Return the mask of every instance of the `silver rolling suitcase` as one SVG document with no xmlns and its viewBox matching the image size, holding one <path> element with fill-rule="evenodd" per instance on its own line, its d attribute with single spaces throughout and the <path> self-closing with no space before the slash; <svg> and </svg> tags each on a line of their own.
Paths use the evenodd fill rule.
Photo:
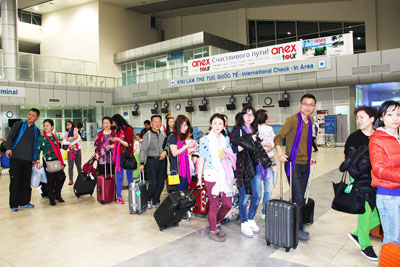
<svg viewBox="0 0 400 267">
<path fill-rule="evenodd" d="M 296 249 L 299 239 L 298 240 L 299 228 L 299 208 L 296 203 L 292 203 L 292 184 L 290 181 L 290 190 L 289 188 L 290 201 L 283 201 L 283 186 L 282 177 L 283 173 L 282 162 L 280 165 L 280 199 L 269 200 L 266 205 L 265 232 L 266 241 L 268 246 L 271 244 L 285 248 L 287 253 L 291 248 Z M 290 180 L 292 177 L 292 162 L 289 162 L 290 174 Z"/>
<path fill-rule="evenodd" d="M 144 175 L 141 171 L 140 174 L 139 179 L 134 180 L 133 182 L 129 184 L 129 208 L 130 214 L 136 213 L 139 214 L 143 213 L 146 209 L 147 205 L 147 198 L 146 183 L 144 177 Z"/>
</svg>

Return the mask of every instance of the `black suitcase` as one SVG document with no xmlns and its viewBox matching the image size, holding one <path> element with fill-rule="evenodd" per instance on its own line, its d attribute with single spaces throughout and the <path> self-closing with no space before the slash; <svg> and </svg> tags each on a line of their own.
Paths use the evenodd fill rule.
<svg viewBox="0 0 400 267">
<path fill-rule="evenodd" d="M 92 196 L 93 193 L 97 183 L 97 174 L 91 175 L 86 174 L 82 171 L 78 176 L 74 185 L 74 193 L 78 199 L 82 195 L 90 194 Z"/>
<path fill-rule="evenodd" d="M 312 198 L 309 198 L 310 190 L 313 177 L 314 173 L 315 165 L 317 164 L 313 164 L 313 165 L 308 183 L 307 187 L 306 196 L 303 206 L 301 208 L 301 213 L 303 221 L 303 224 L 313 224 L 314 220 L 314 216 L 315 202 Z"/>
<path fill-rule="evenodd" d="M 172 226 L 178 226 L 180 221 L 181 221 L 187 211 L 191 209 L 195 203 L 197 197 L 201 190 L 198 190 L 198 192 L 195 196 L 193 193 L 197 186 L 190 191 L 178 191 L 170 193 L 157 209 L 154 214 L 154 217 L 159 227 L 160 231 Z"/>
<path fill-rule="evenodd" d="M 281 162 L 280 175 L 280 199 L 269 200 L 266 205 L 265 232 L 266 241 L 268 246 L 271 244 L 285 248 L 287 253 L 291 248 L 296 249 L 299 241 L 298 235 L 299 233 L 299 208 L 296 203 L 292 203 L 292 184 L 291 182 L 289 191 L 290 199 L 288 202 L 283 200 L 282 164 Z M 292 176 L 291 162 L 290 165 L 290 179 Z"/>
</svg>

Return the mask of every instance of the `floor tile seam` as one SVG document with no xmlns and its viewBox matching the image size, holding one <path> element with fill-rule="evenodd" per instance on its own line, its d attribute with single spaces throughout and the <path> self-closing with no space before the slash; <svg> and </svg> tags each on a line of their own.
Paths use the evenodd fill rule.
<svg viewBox="0 0 400 267">
<path fill-rule="evenodd" d="M 335 258 L 345 246 L 349 240 L 347 238 L 346 236 L 346 238 L 347 240 L 344 241 L 342 245 L 337 251 L 335 254 L 330 260 L 327 266 L 330 266 L 333 261 Z"/>
<path fill-rule="evenodd" d="M 0 259 L 1 259 L 11 266 L 16 266 L 12 264 L 11 263 L 1 256 L 0 255 Z"/>
</svg>

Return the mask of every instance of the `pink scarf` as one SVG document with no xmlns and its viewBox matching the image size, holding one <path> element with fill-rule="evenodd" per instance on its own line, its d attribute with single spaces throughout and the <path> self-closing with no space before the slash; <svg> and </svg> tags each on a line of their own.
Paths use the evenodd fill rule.
<svg viewBox="0 0 400 267">
<path fill-rule="evenodd" d="M 121 144 L 119 141 L 115 143 L 116 147 L 116 150 L 114 145 L 113 157 L 113 161 L 116 162 L 116 171 L 121 171 L 120 160 L 120 148 Z M 116 137 L 121 138 L 123 136 L 124 132 L 123 130 L 118 134 L 116 134 Z"/>
<path fill-rule="evenodd" d="M 235 155 L 228 151 L 227 149 L 223 148 L 222 147 L 222 151 L 229 157 L 222 160 L 221 159 L 221 163 L 224 169 L 225 173 L 225 182 L 228 183 L 228 181 L 233 181 L 234 177 L 234 173 L 233 170 L 236 170 L 236 159 Z"/>
<path fill-rule="evenodd" d="M 184 178 L 188 179 L 188 183 L 190 184 L 192 180 L 191 178 L 190 171 L 188 152 L 188 150 L 187 148 L 184 152 L 179 155 L 178 156 L 179 175 Z M 185 142 L 180 140 L 178 140 L 177 145 L 178 150 L 182 148 L 185 144 Z"/>
</svg>

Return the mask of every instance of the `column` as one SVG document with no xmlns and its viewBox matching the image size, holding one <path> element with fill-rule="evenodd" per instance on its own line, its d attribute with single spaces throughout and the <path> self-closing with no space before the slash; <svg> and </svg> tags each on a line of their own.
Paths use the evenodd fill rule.
<svg viewBox="0 0 400 267">
<path fill-rule="evenodd" d="M 17 26 L 17 5 L 16 0 L 1 0 L 1 10 L 2 32 L 2 41 L 3 55 L 3 59 L 4 67 L 3 65 L 5 79 L 14 81 L 17 80 L 18 54 Z"/>
</svg>

